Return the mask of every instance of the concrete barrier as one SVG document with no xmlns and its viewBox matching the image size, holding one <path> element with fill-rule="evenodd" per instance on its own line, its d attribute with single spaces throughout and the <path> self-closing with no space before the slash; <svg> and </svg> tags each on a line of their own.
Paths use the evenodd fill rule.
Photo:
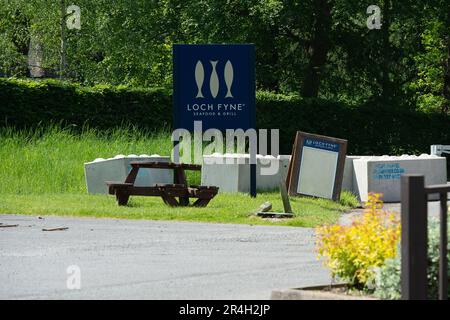
<svg viewBox="0 0 450 320">
<path fill-rule="evenodd" d="M 357 159 L 363 158 L 363 156 L 346 156 L 342 186 L 342 190 L 344 190 L 355 193 L 354 192 L 354 168 L 353 161 Z"/>
<path fill-rule="evenodd" d="M 412 155 L 361 157 L 353 159 L 353 191 L 359 198 L 363 202 L 367 201 L 369 192 L 383 193 L 383 200 L 386 202 L 400 202 L 400 178 L 402 174 L 420 174 L 425 176 L 425 181 L 426 185 L 435 184 L 445 184 L 447 179 L 446 164 L 446 158 L 433 155 L 423 154 L 419 156 Z"/>
<path fill-rule="evenodd" d="M 106 159 L 98 158 L 93 161 L 84 164 L 87 189 L 88 193 L 95 194 L 107 194 L 107 187 L 105 183 L 107 181 L 124 181 L 131 169 L 130 162 L 137 161 L 148 161 L 169 162 L 171 158 L 167 156 L 151 155 L 127 155 L 118 155 L 114 157 Z M 141 186 L 150 186 L 156 183 L 173 183 L 173 174 L 172 170 L 151 169 L 140 169 L 134 185 Z"/>
<path fill-rule="evenodd" d="M 202 185 L 219 187 L 219 192 L 249 192 L 250 188 L 250 175 L 249 154 L 217 154 L 203 156 L 203 160 L 201 182 Z M 281 179 L 286 176 L 289 164 L 290 155 L 280 155 L 276 157 L 269 155 L 265 156 L 261 155 L 257 155 L 257 176 L 256 178 L 258 190 L 273 190 L 278 188 Z M 274 168 L 274 174 L 267 174 L 270 168 Z"/>
<path fill-rule="evenodd" d="M 445 184 L 447 179 L 446 158 L 423 154 L 419 156 L 412 155 L 392 156 L 346 156 L 342 189 L 353 193 L 363 202 L 367 201 L 369 192 L 384 193 L 383 199 L 386 202 L 400 202 L 400 175 L 405 174 L 424 174 L 427 184 Z M 219 187 L 220 192 L 249 192 L 249 154 L 214 154 L 203 157 L 202 178 L 202 185 L 214 185 Z M 268 190 L 277 189 L 281 178 L 286 175 L 291 155 L 281 155 L 277 157 L 257 155 L 257 190 Z M 267 168 L 277 164 L 279 168 L 275 175 L 261 175 L 261 168 Z"/>
<path fill-rule="evenodd" d="M 212 155 L 205 155 L 202 168 L 202 185 L 212 185 L 219 186 L 221 192 L 248 192 L 250 187 L 249 182 L 249 154 L 214 154 Z M 281 178 L 286 176 L 291 155 L 279 155 L 278 157 L 257 155 L 257 189 L 263 191 L 277 189 Z M 347 156 L 345 164 L 343 183 L 342 189 L 355 193 L 354 187 L 353 160 L 365 157 L 357 156 Z M 261 168 L 269 168 L 270 165 L 274 166 L 278 165 L 279 169 L 275 175 L 265 175 L 261 174 Z"/>
</svg>

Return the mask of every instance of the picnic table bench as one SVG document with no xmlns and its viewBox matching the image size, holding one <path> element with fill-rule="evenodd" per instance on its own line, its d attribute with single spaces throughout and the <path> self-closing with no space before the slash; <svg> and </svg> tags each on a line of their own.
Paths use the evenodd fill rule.
<svg viewBox="0 0 450 320">
<path fill-rule="evenodd" d="M 195 198 L 193 205 L 197 207 L 206 207 L 210 201 L 218 192 L 219 187 L 211 186 L 189 186 L 186 177 L 185 170 L 192 170 L 201 171 L 201 165 L 185 164 L 179 164 L 163 162 L 130 162 L 132 168 L 124 182 L 119 182 L 107 181 L 108 189 L 108 194 L 115 195 L 119 206 L 127 205 L 130 196 L 160 196 L 167 205 L 174 206 L 186 206 L 190 204 L 189 198 Z M 137 176 L 140 169 L 170 169 L 174 171 L 174 184 L 156 184 L 153 186 L 135 186 L 134 184 Z"/>
</svg>

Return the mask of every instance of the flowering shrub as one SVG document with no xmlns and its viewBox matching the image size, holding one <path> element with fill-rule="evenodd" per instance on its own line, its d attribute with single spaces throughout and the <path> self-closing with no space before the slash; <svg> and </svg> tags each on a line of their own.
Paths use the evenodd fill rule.
<svg viewBox="0 0 450 320">
<path fill-rule="evenodd" d="M 375 269 L 375 273 L 372 286 L 374 287 L 374 295 L 382 299 L 399 299 L 401 296 L 401 259 L 400 250 L 398 250 L 396 257 L 391 259 L 386 260 L 384 265 Z M 433 299 L 437 299 L 438 295 L 439 260 L 440 251 L 439 250 L 440 228 L 439 220 L 433 218 L 429 218 L 428 237 L 428 264 L 427 268 L 428 286 L 428 298 Z M 448 262 L 448 272 L 450 277 L 450 250 L 447 250 Z M 450 239 L 450 222 L 448 228 L 448 236 Z M 450 285 L 448 291 L 448 297 L 450 297 Z M 450 244 L 448 248 L 450 249 Z"/>
<path fill-rule="evenodd" d="M 386 259 L 395 257 L 400 236 L 400 225 L 399 221 L 394 214 L 382 210 L 381 194 L 371 193 L 367 202 L 364 213 L 353 221 L 351 225 L 347 226 L 339 225 L 323 226 L 316 229 L 317 239 L 317 246 L 319 258 L 325 258 L 324 263 L 331 271 L 333 276 L 345 281 L 349 282 L 349 284 L 358 288 L 366 288 L 367 282 L 373 278 L 375 268 L 383 266 Z"/>
</svg>

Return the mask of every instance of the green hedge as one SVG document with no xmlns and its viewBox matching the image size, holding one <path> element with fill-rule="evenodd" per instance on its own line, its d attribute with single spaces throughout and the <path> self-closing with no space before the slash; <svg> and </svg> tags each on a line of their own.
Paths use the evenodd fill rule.
<svg viewBox="0 0 450 320">
<path fill-rule="evenodd" d="M 268 94 L 259 94 L 257 101 L 257 125 L 262 128 L 280 128 L 281 139 L 284 143 L 283 151 L 287 147 L 291 148 L 295 131 L 299 130 L 347 139 L 349 143 L 349 154 L 368 155 L 383 155 L 387 154 L 398 155 L 405 153 L 429 153 L 430 144 L 450 144 L 450 116 L 438 114 L 427 114 L 414 111 L 407 108 L 393 105 L 385 105 L 374 102 L 356 107 L 351 107 L 342 103 L 318 99 L 304 99 L 296 97 L 278 97 Z M 285 145 L 290 138 L 290 146 Z"/>
<path fill-rule="evenodd" d="M 81 127 L 85 125 L 96 128 L 103 129 L 119 126 L 123 124 L 134 124 L 139 127 L 156 128 L 161 125 L 166 126 L 170 124 L 172 112 L 171 107 L 171 97 L 168 91 L 160 88 L 152 89 L 117 87 L 102 85 L 88 87 L 52 80 L 37 81 L 23 80 L 12 80 L 0 79 L 0 109 L 2 126 L 12 126 L 22 128 L 53 123 L 61 123 L 65 125 L 76 125 Z"/>
<path fill-rule="evenodd" d="M 419 113 L 404 107 L 371 103 L 357 107 L 353 107 L 337 102 L 319 99 L 303 99 L 299 97 L 259 92 L 256 99 L 257 109 L 257 128 L 280 128 L 281 153 L 290 153 L 295 132 L 299 130 L 342 138 L 349 140 L 349 154 L 379 154 L 428 153 L 430 144 L 450 144 L 450 116 Z M 21 128 L 60 122 L 65 125 L 75 124 L 80 127 L 86 125 L 100 129 L 105 129 L 130 123 L 140 128 L 154 130 L 161 127 L 170 127 L 172 114 L 171 91 L 159 88 L 151 89 L 104 86 L 87 87 L 51 80 L 39 81 L 0 79 L 0 103 L 1 125 Z"/>
</svg>

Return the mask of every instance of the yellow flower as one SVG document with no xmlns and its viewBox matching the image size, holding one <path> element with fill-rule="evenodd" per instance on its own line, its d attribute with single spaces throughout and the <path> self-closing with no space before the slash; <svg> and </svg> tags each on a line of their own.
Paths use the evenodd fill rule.
<svg viewBox="0 0 450 320">
<path fill-rule="evenodd" d="M 356 219 L 348 226 L 335 225 L 327 226 L 323 226 L 316 228 L 316 241 L 318 254 L 319 258 L 324 258 L 324 263 L 331 271 L 333 275 L 354 285 L 362 288 L 373 275 L 373 268 L 378 267 L 383 265 L 386 259 L 395 257 L 397 245 L 400 239 L 400 224 L 398 218 L 392 213 L 382 211 L 383 203 L 381 199 L 382 195 L 375 193 L 371 193 L 366 204 L 364 213 Z"/>
</svg>

